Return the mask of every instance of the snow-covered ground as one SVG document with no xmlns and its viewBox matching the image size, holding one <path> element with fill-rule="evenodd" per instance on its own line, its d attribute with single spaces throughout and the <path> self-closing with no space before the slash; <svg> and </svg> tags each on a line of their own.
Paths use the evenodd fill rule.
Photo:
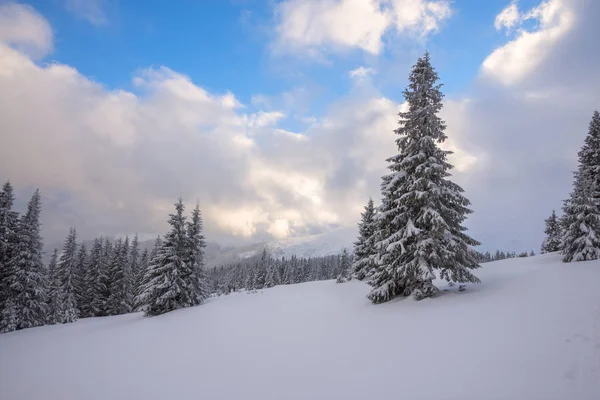
<svg viewBox="0 0 600 400">
<path fill-rule="evenodd" d="M 561 264 L 556 254 L 508 260 L 486 264 L 478 273 L 483 282 L 459 293 L 454 287 L 437 298 L 416 302 L 409 298 L 372 306 L 365 297 L 368 287 L 358 282 L 337 285 L 329 281 L 277 287 L 252 294 L 236 294 L 211 300 L 208 304 L 147 319 L 140 314 L 83 320 L 69 325 L 44 327 L 0 335 L 0 399 L 12 400 L 227 399 L 267 400 L 320 399 L 427 399 L 444 400 L 487 399 L 560 400 L 600 399 L 600 262 Z"/>
</svg>

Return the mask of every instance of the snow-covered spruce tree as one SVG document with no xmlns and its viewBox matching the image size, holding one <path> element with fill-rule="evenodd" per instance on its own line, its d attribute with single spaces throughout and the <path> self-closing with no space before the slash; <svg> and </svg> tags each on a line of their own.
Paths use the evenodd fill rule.
<svg viewBox="0 0 600 400">
<path fill-rule="evenodd" d="M 62 323 L 64 319 L 64 294 L 61 288 L 57 265 L 58 261 L 58 250 L 54 249 L 48 265 L 48 315 L 47 322 L 52 324 L 57 323 Z"/>
<path fill-rule="evenodd" d="M 82 242 L 77 253 L 76 266 L 74 277 L 75 299 L 77 308 L 79 311 L 79 318 L 90 317 L 90 298 L 89 287 L 86 281 L 86 275 L 88 268 L 88 258 L 87 247 Z"/>
<path fill-rule="evenodd" d="M 446 140 L 445 124 L 438 115 L 442 107 L 442 94 L 437 74 L 431 65 L 427 52 L 413 67 L 409 77 L 409 84 L 404 93 L 408 106 L 408 111 L 399 113 L 399 128 L 394 132 L 399 136 L 396 141 L 400 153 L 388 159 L 391 174 L 382 177 L 382 204 L 379 210 L 377 236 L 378 255 L 374 258 L 377 263 L 369 282 L 374 287 L 368 296 L 374 303 L 381 303 L 400 295 L 407 296 L 412 294 L 418 299 L 434 295 L 438 291 L 432 282 L 435 277 L 434 270 L 439 270 L 440 277 L 453 282 L 480 282 L 469 270 L 480 267 L 470 247 L 480 244 L 466 234 L 462 223 L 471 211 L 468 207 L 471 203 L 462 195 L 463 189 L 449 180 L 451 166 L 446 159 L 451 152 L 440 149 L 438 145 Z"/>
<path fill-rule="evenodd" d="M 16 239 L 16 233 L 18 222 L 18 214 L 11 210 L 14 202 L 13 187 L 8 180 L 3 186 L 0 192 L 0 324 L 7 326 L 14 324 L 14 312 L 12 311 L 13 303 L 6 304 L 8 292 L 7 280 L 8 278 L 8 265 L 11 257 L 11 253 Z"/>
<path fill-rule="evenodd" d="M 551 216 L 545 220 L 545 231 L 546 237 L 542 244 L 541 249 L 541 254 L 559 251 L 560 249 L 562 233 L 561 228 L 559 221 L 554 210 L 553 209 Z"/>
<path fill-rule="evenodd" d="M 336 283 L 343 283 L 348 281 L 350 277 L 350 267 L 351 269 L 350 257 L 348 254 L 347 249 L 344 249 L 340 257 L 340 272 L 336 279 Z"/>
<path fill-rule="evenodd" d="M 128 237 L 124 240 L 118 239 L 115 244 L 109 274 L 109 292 L 110 292 L 107 303 L 107 311 L 108 315 L 118 315 L 127 313 L 131 311 L 130 282 L 128 266 L 129 242 Z"/>
<path fill-rule="evenodd" d="M 141 290 L 143 286 L 143 281 L 145 273 L 149 265 L 150 261 L 150 254 L 147 249 L 144 249 L 139 259 L 138 268 L 136 274 L 132 278 L 132 293 L 133 297 L 132 304 L 132 311 L 135 312 L 139 311 L 140 304 L 138 304 L 138 297 L 141 293 Z"/>
<path fill-rule="evenodd" d="M 139 303 L 143 304 L 141 308 L 147 316 L 158 315 L 184 307 L 189 306 L 192 302 L 187 291 L 187 283 L 183 278 L 190 275 L 189 268 L 186 262 L 188 254 L 186 223 L 186 219 L 183 214 L 184 208 L 183 202 L 180 198 L 175 205 L 175 213 L 170 215 L 169 223 L 171 227 L 170 232 L 165 235 L 162 245 L 148 269 L 143 290 L 138 299 Z"/>
<path fill-rule="evenodd" d="M 149 268 L 152 263 L 157 257 L 161 247 L 162 247 L 162 241 L 159 235 L 155 241 L 153 248 L 149 254 L 146 249 L 143 255 L 142 254 L 142 259 L 139 274 L 137 278 L 137 284 L 135 289 L 134 306 L 134 311 L 143 311 L 144 304 L 142 301 L 142 295 L 147 284 L 150 277 L 148 271 L 149 273 Z"/>
<path fill-rule="evenodd" d="M 16 229 L 16 238 L 7 267 L 5 285 L 7 289 L 5 302 L 9 305 L 2 313 L 3 317 L 0 321 L 0 332 L 4 332 L 40 326 L 46 323 L 48 315 L 47 298 L 48 289 L 46 273 L 42 260 L 42 242 L 39 219 L 41 210 L 41 197 L 37 189 L 28 204 L 27 212 L 20 220 Z"/>
<path fill-rule="evenodd" d="M 65 241 L 59 261 L 57 265 L 57 272 L 60 290 L 59 294 L 63 296 L 63 300 L 62 321 L 56 321 L 60 323 L 67 323 L 76 321 L 79 313 L 75 298 L 75 276 L 77 264 L 77 236 L 75 228 L 71 228 Z"/>
<path fill-rule="evenodd" d="M 267 273 L 267 269 L 269 260 L 269 256 L 266 248 L 264 248 L 261 258 L 258 262 L 255 270 L 253 286 L 254 289 L 261 289 L 265 287 Z"/>
<path fill-rule="evenodd" d="M 143 278 L 149 264 L 150 260 L 150 254 L 147 249 L 144 249 L 139 260 L 137 270 L 135 275 L 133 278 L 133 293 L 135 299 L 140 293 L 140 289 L 143 284 Z M 137 305 L 135 305 L 135 309 L 137 309 Z"/>
<path fill-rule="evenodd" d="M 103 265 L 102 260 L 103 255 L 102 238 L 96 238 L 92 246 L 89 256 L 86 271 L 84 275 L 84 280 L 87 292 L 86 299 L 87 303 L 85 311 L 81 310 L 81 315 L 96 316 L 101 316 L 103 313 L 105 302 L 101 297 L 106 290 L 106 288 L 102 286 L 104 284 L 100 278 L 101 277 Z"/>
<path fill-rule="evenodd" d="M 358 239 L 354 244 L 354 261 L 352 267 L 352 274 L 357 280 L 362 280 L 370 274 L 373 264 L 374 256 L 376 255 L 375 238 L 375 233 L 376 227 L 375 222 L 376 212 L 373 201 L 370 197 L 364 212 L 361 215 L 361 220 L 358 225 L 359 229 L 359 235 Z"/>
<path fill-rule="evenodd" d="M 185 279 L 188 283 L 188 290 L 191 301 L 191 305 L 197 305 L 202 303 L 209 295 L 207 278 L 204 269 L 204 249 L 206 246 L 205 239 L 203 235 L 203 222 L 198 202 L 192 212 L 191 220 L 187 223 L 188 249 L 188 257 L 186 260 L 190 273 Z"/>
<path fill-rule="evenodd" d="M 565 262 L 595 260 L 600 258 L 600 212 L 592 194 L 596 191 L 594 183 L 591 179 L 583 179 L 581 176 L 575 179 L 575 186 L 569 201 L 565 202 L 564 209 L 565 220 L 567 225 L 563 238 L 562 246 L 563 260 Z"/>
<path fill-rule="evenodd" d="M 592 260 L 598 258 L 600 254 L 600 225 L 598 221 L 600 216 L 600 114 L 596 110 L 592 118 L 584 144 L 578 154 L 578 168 L 574 175 L 573 191 L 568 199 L 564 201 L 561 223 L 564 231 L 561 243 L 561 247 L 564 262 Z"/>
<path fill-rule="evenodd" d="M 267 270 L 266 274 L 265 283 L 264 287 L 269 288 L 280 284 L 281 282 L 278 265 L 272 257 L 268 254 L 266 261 L 266 270 Z"/>
<path fill-rule="evenodd" d="M 281 284 L 285 285 L 290 284 L 294 282 L 294 271 L 292 268 L 292 264 L 290 260 L 285 260 L 284 265 L 284 271 L 281 280 Z"/>
<path fill-rule="evenodd" d="M 136 292 L 137 284 L 137 278 L 140 272 L 140 263 L 141 261 L 139 249 L 139 238 L 136 233 L 131 244 L 128 259 L 129 281 L 129 301 L 132 306 L 132 311 L 134 308 L 134 299 L 137 294 Z"/>
<path fill-rule="evenodd" d="M 326 278 L 325 271 L 323 263 L 323 259 L 320 257 L 318 258 L 313 258 L 310 263 L 311 265 L 311 273 L 314 281 L 325 280 Z"/>
<path fill-rule="evenodd" d="M 113 254 L 113 245 L 108 238 L 105 238 L 103 242 L 98 269 L 98 275 L 95 283 L 93 308 L 95 316 L 104 316 L 108 315 L 107 305 L 110 294 L 111 277 L 110 277 Z M 102 238 L 99 239 L 102 243 Z"/>
</svg>

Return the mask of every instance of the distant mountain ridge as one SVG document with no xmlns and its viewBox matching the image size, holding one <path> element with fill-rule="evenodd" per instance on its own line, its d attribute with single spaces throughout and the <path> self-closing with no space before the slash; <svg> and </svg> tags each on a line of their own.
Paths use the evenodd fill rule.
<svg viewBox="0 0 600 400">
<path fill-rule="evenodd" d="M 232 264 L 239 260 L 259 255 L 265 248 L 276 258 L 296 256 L 300 258 L 305 257 L 315 257 L 339 254 L 346 248 L 351 252 L 359 231 L 356 226 L 338 228 L 324 233 L 301 237 L 293 237 L 267 242 L 261 242 L 246 246 L 232 247 L 225 247 L 213 242 L 208 242 L 205 251 L 205 264 L 209 267 Z M 139 242 L 140 253 L 145 249 L 151 250 L 154 245 L 155 239 Z M 46 247 L 45 262 L 47 263 L 54 248 L 60 249 L 60 243 Z M 93 243 L 93 240 L 83 240 L 89 251 Z"/>
</svg>

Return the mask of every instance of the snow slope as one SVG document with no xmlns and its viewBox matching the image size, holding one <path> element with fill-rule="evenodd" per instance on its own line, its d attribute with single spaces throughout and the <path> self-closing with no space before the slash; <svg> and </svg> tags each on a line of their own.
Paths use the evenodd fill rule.
<svg viewBox="0 0 600 400">
<path fill-rule="evenodd" d="M 44 327 L 0 335 L 0 399 L 14 400 L 227 399 L 267 400 L 322 399 L 406 399 L 465 400 L 500 399 L 505 400 L 600 399 L 600 262 L 562 264 L 556 254 L 509 260 L 486 264 L 478 273 L 483 282 L 459 293 L 454 287 L 437 298 L 416 302 L 409 298 L 373 306 L 364 297 L 369 288 L 358 281 L 337 285 L 329 281 L 277 287 L 252 294 L 239 293 L 210 300 L 207 304 L 147 319 L 138 314 L 83 320 L 69 325 Z"/>
</svg>

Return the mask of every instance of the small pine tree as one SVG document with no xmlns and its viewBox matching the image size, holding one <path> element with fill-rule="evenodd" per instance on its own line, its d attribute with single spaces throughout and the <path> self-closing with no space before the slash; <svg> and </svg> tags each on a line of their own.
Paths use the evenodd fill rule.
<svg viewBox="0 0 600 400">
<path fill-rule="evenodd" d="M 343 283 L 348 281 L 350 276 L 350 258 L 348 254 L 346 249 L 344 249 L 340 258 L 340 273 L 337 278 L 335 283 Z"/>
<path fill-rule="evenodd" d="M 100 316 L 104 315 L 104 309 L 105 301 L 102 297 L 102 295 L 106 290 L 101 279 L 103 264 L 102 259 L 103 255 L 102 238 L 95 239 L 90 252 L 86 272 L 84 275 L 84 280 L 87 290 L 86 300 L 87 306 L 85 311 L 82 310 L 82 314 L 92 316 Z"/>
<path fill-rule="evenodd" d="M 255 270 L 253 286 L 254 289 L 261 289 L 265 287 L 266 280 L 267 274 L 267 269 L 268 263 L 270 258 L 266 249 L 266 247 L 263 251 L 260 261 L 259 261 Z"/>
<path fill-rule="evenodd" d="M 43 325 L 47 322 L 48 310 L 47 305 L 48 285 L 46 273 L 42 260 L 42 251 L 43 245 L 40 230 L 41 197 L 37 189 L 28 204 L 27 211 L 18 224 L 16 231 L 16 241 L 12 249 L 13 253 L 8 265 L 8 280 L 5 282 L 8 288 L 9 303 L 16 314 L 14 329 L 24 329 Z M 0 327 L 5 333 L 10 327 Z"/>
<path fill-rule="evenodd" d="M 137 294 L 137 286 L 138 282 L 137 280 L 140 273 L 140 266 L 141 260 L 139 250 L 139 239 L 137 233 L 133 239 L 131 245 L 128 260 L 129 281 L 128 300 L 129 304 L 131 304 L 131 310 L 135 309 L 134 303 L 134 299 Z"/>
<path fill-rule="evenodd" d="M 247 267 L 246 274 L 245 286 L 246 290 L 250 291 L 255 289 L 254 285 L 257 268 L 257 263 L 253 263 Z"/>
<path fill-rule="evenodd" d="M 377 253 L 375 245 L 376 219 L 376 212 L 373 201 L 370 198 L 364 211 L 361 215 L 361 221 L 358 226 L 359 228 L 359 235 L 358 239 L 354 244 L 354 262 L 352 266 L 352 273 L 358 280 L 362 280 L 369 275 L 373 267 L 374 258 Z"/>
<path fill-rule="evenodd" d="M 578 169 L 574 176 L 573 190 L 569 198 L 564 202 L 562 224 L 564 231 L 561 246 L 564 262 L 592 260 L 599 258 L 600 254 L 600 113 L 595 111 L 592 118 L 584 144 L 578 154 Z"/>
<path fill-rule="evenodd" d="M 600 257 L 600 211 L 593 198 L 592 194 L 595 190 L 590 180 L 578 178 L 575 183 L 575 187 L 570 200 L 564 205 L 564 211 L 568 224 L 564 236 L 562 244 L 563 258 L 563 262 L 595 260 Z"/>
<path fill-rule="evenodd" d="M 137 271 L 134 277 L 134 282 L 133 287 L 134 299 L 140 294 L 140 289 L 143 283 L 143 278 L 149 264 L 150 260 L 150 255 L 148 249 L 144 249 L 140 258 L 138 265 Z M 136 307 L 137 310 L 137 304 Z"/>
<path fill-rule="evenodd" d="M 98 268 L 98 276 L 96 280 L 94 308 L 97 316 L 105 316 L 109 315 L 108 310 L 108 300 L 110 296 L 111 276 L 111 268 L 114 255 L 114 248 L 112 242 L 107 238 L 105 238 Z"/>
<path fill-rule="evenodd" d="M 75 276 L 77 265 L 77 259 L 76 255 L 77 249 L 77 236 L 75 228 L 71 228 L 63 246 L 63 249 L 57 267 L 57 272 L 60 290 L 59 293 L 63 298 L 62 304 L 63 308 L 61 315 L 62 319 L 59 323 L 67 323 L 76 321 L 79 313 L 75 298 Z"/>
<path fill-rule="evenodd" d="M 8 302 L 8 283 L 9 265 L 11 257 L 11 253 L 16 240 L 16 235 L 18 223 L 18 213 L 12 211 L 14 201 L 13 188 L 8 180 L 3 186 L 0 192 L 0 322 L 7 329 L 13 330 L 17 328 L 15 327 L 14 303 Z"/>
<path fill-rule="evenodd" d="M 80 318 L 90 317 L 90 311 L 91 306 L 90 302 L 90 298 L 89 287 L 86 281 L 86 275 L 88 272 L 88 256 L 87 249 L 84 243 L 82 243 L 77 254 L 74 277 L 75 299 Z"/>
<path fill-rule="evenodd" d="M 192 300 L 191 305 L 197 305 L 203 302 L 209 296 L 207 281 L 204 269 L 204 249 L 206 246 L 205 239 L 203 235 L 203 222 L 198 202 L 195 208 L 192 212 L 192 217 L 187 225 L 188 247 L 188 257 L 186 261 L 191 274 L 186 279 L 188 282 L 188 288 L 189 296 Z"/>
<path fill-rule="evenodd" d="M 294 277 L 294 271 L 292 270 L 292 266 L 290 261 L 285 259 L 281 262 L 283 262 L 283 272 L 281 280 L 281 284 L 285 285 L 293 283 Z"/>
<path fill-rule="evenodd" d="M 433 296 L 438 290 L 433 284 L 434 269 L 438 269 L 440 277 L 448 281 L 461 282 L 480 282 L 469 270 L 480 267 L 470 247 L 480 244 L 465 233 L 466 229 L 462 224 L 470 212 L 470 202 L 462 195 L 463 189 L 448 179 L 452 167 L 446 159 L 451 152 L 442 150 L 438 145 L 446 140 L 445 123 L 438 115 L 442 107 L 442 94 L 437 74 L 431 65 L 428 52 L 413 67 L 409 77 L 409 84 L 404 93 L 409 111 L 400 113 L 400 127 L 394 132 L 399 136 L 396 142 L 400 153 L 388 159 L 391 174 L 382 177 L 382 203 L 379 209 L 378 227 L 376 233 L 378 254 L 375 260 L 377 264 L 369 281 L 373 288 L 368 297 L 375 303 L 381 303 L 400 295 L 407 296 L 412 294 L 418 299 Z"/>
<path fill-rule="evenodd" d="M 54 248 L 48 267 L 48 305 L 49 313 L 47 322 L 54 324 L 55 323 L 62 323 L 64 319 L 64 295 L 61 288 L 57 265 L 58 261 L 58 250 Z"/>
<path fill-rule="evenodd" d="M 266 266 L 266 275 L 264 288 L 269 288 L 280 284 L 281 280 L 279 274 L 278 266 L 269 255 L 266 260 L 267 265 Z"/>
<path fill-rule="evenodd" d="M 125 241 L 119 239 L 115 244 L 109 272 L 109 296 L 107 302 L 107 311 L 108 315 L 120 315 L 131 311 L 131 305 L 129 296 L 130 290 L 129 284 L 130 282 L 128 267 L 129 241 L 127 237 Z"/>
<path fill-rule="evenodd" d="M 558 219 L 554 210 L 553 209 L 551 216 L 545 220 L 545 231 L 546 237 L 541 247 L 541 254 L 555 252 L 560 250 L 561 240 L 562 233 L 560 224 Z"/>
<path fill-rule="evenodd" d="M 171 227 L 171 231 L 165 235 L 163 243 L 157 255 L 151 262 L 145 279 L 146 283 L 138 300 L 145 315 L 150 316 L 158 315 L 190 305 L 192 301 L 187 295 L 187 282 L 183 279 L 190 274 L 188 266 L 186 262 L 188 255 L 186 220 L 183 214 L 184 208 L 183 202 L 180 198 L 175 205 L 176 212 L 170 215 L 169 223 Z"/>
</svg>

